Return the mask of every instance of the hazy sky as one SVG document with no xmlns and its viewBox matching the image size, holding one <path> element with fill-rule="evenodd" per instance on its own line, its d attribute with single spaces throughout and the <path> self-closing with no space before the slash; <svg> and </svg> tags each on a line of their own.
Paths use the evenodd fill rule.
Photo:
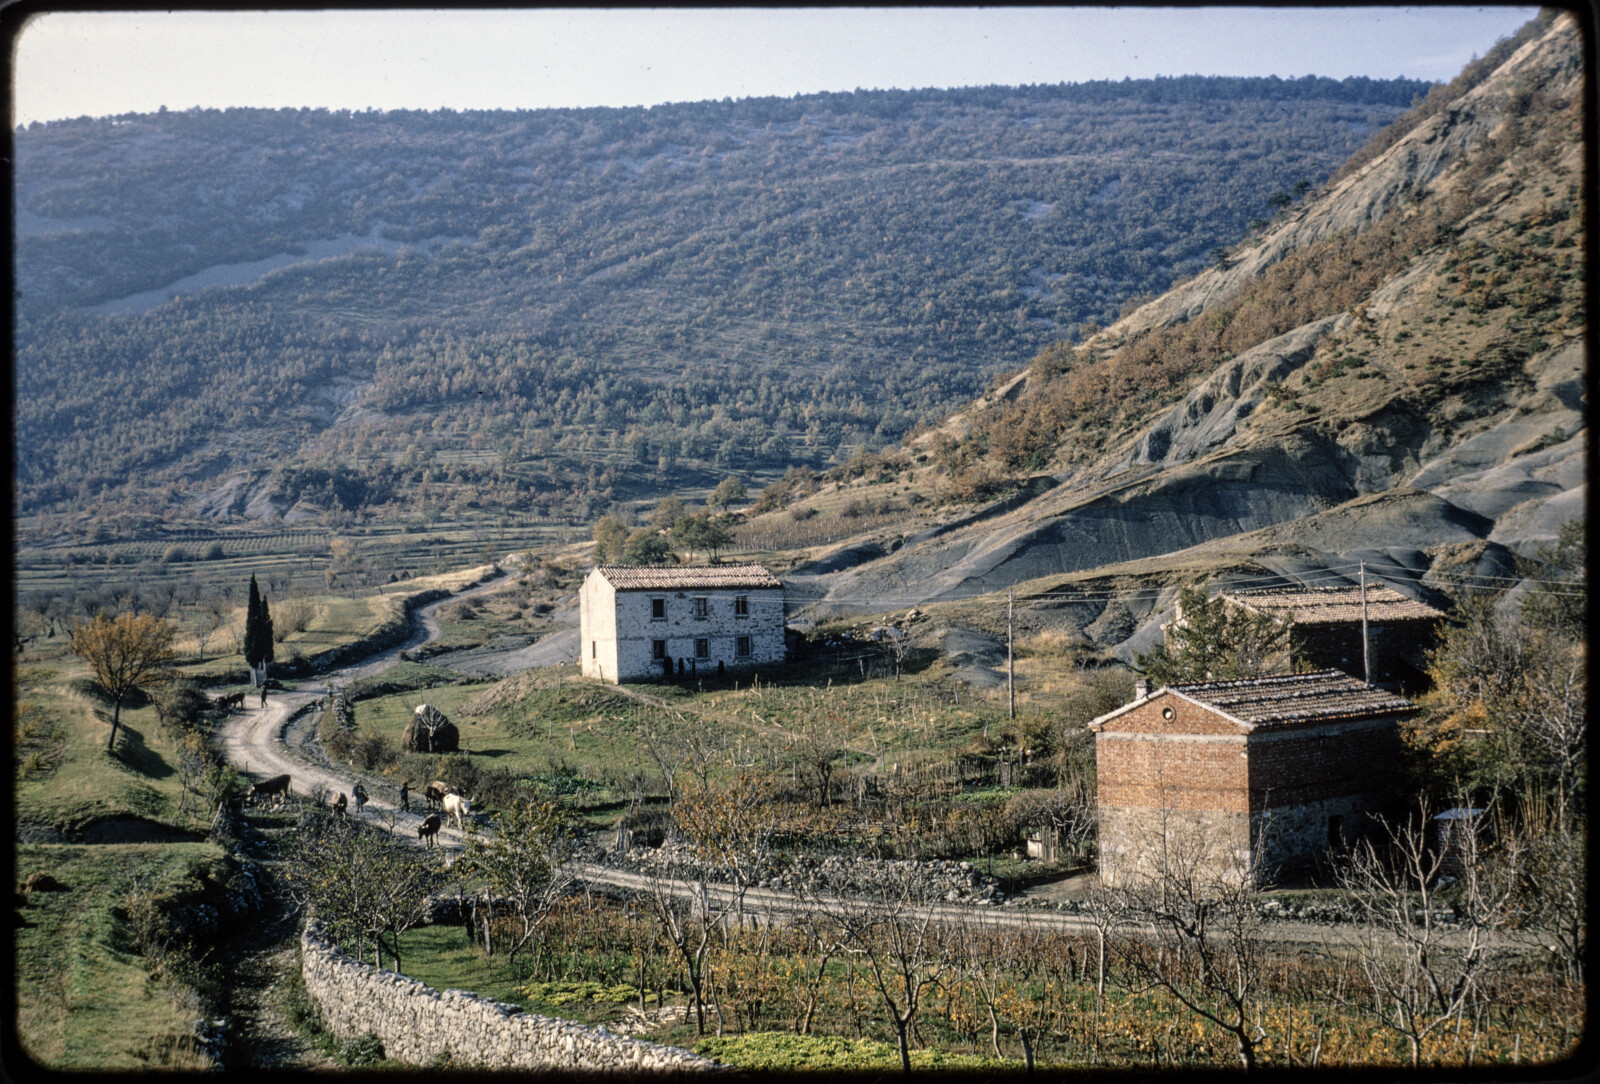
<svg viewBox="0 0 1600 1084">
<path fill-rule="evenodd" d="M 1535 7 L 1243 8 L 904 8 L 532 10 L 50 13 L 28 22 L 16 42 L 12 123 L 205 106 L 462 109 L 645 104 L 842 90 L 1068 82 L 1159 75 L 1400 76 L 1443 81 L 1536 14 Z"/>
</svg>

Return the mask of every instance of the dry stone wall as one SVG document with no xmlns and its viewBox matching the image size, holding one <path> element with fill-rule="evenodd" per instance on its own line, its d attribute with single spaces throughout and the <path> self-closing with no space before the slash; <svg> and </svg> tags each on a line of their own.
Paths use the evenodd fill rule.
<svg viewBox="0 0 1600 1084">
<path fill-rule="evenodd" d="M 522 1012 L 521 1008 L 456 990 L 439 991 L 392 971 L 381 970 L 350 957 L 330 942 L 319 924 L 312 920 L 302 933 L 302 969 L 306 989 L 330 1033 L 342 1040 L 373 1033 L 381 1040 L 386 1057 L 421 1066 L 448 1054 L 452 1064 L 504 1068 L 535 1068 L 632 1073 L 648 1071 L 700 1071 L 718 1068 L 717 1064 L 683 1049 L 614 1036 L 602 1028 L 587 1028 L 559 1020 Z"/>
</svg>

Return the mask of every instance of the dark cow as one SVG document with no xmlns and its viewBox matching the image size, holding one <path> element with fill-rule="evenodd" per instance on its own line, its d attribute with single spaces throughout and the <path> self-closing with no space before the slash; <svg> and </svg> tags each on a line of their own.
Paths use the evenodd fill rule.
<svg viewBox="0 0 1600 1084">
<path fill-rule="evenodd" d="M 346 795 L 341 791 L 331 803 L 332 810 L 342 817 L 346 814 L 348 803 Z"/>
<path fill-rule="evenodd" d="M 418 827 L 418 839 L 424 842 L 425 847 L 437 846 L 437 835 L 441 826 L 440 817 L 436 814 L 429 814 Z"/>
<path fill-rule="evenodd" d="M 357 812 L 360 813 L 365 804 L 369 801 L 369 797 L 363 786 L 358 782 L 354 787 L 352 792 L 355 802 Z"/>
<path fill-rule="evenodd" d="M 251 785 L 248 789 L 245 796 L 247 804 L 253 806 L 257 797 L 277 796 L 280 806 L 290 793 L 291 776 L 283 774 L 260 781 Z"/>
<path fill-rule="evenodd" d="M 245 698 L 245 692 L 239 692 L 220 697 L 214 701 L 216 707 L 226 712 L 235 707 L 243 709 Z"/>
<path fill-rule="evenodd" d="M 437 780 L 428 783 L 424 790 L 424 795 L 428 808 L 436 810 L 442 808 L 443 799 L 446 794 L 451 793 L 451 788 L 445 783 Z"/>
</svg>

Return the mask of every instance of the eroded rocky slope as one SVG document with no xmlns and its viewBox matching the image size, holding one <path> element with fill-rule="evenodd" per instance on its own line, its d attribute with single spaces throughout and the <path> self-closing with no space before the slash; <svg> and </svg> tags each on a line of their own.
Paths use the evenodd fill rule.
<svg viewBox="0 0 1600 1084">
<path fill-rule="evenodd" d="M 1068 593 L 1093 581 L 1099 602 L 1070 616 L 1088 636 L 1124 655 L 1148 641 L 1165 602 L 1147 589 L 1219 573 L 1320 583 L 1354 574 L 1359 562 L 1402 589 L 1423 596 L 1448 556 L 1450 581 L 1511 572 L 1510 553 L 1551 540 L 1562 523 L 1582 514 L 1587 449 L 1581 143 L 1582 64 L 1578 27 L 1560 16 L 1477 85 L 1369 162 L 1213 269 L 1136 310 L 1081 348 L 1083 358 L 1108 357 L 1152 331 L 1230 315 L 1271 269 L 1331 258 L 1330 242 L 1380 230 L 1405 247 L 1390 273 L 1354 305 L 1258 341 L 1197 376 L 1182 395 L 1086 462 L 1058 444 L 1049 486 L 1026 500 L 1003 500 L 962 526 L 882 545 L 886 555 L 844 568 L 836 561 L 797 570 L 796 592 L 817 600 L 811 614 L 884 609 L 964 598 L 1019 585 L 1035 596 Z M 1009 420 L 1043 378 L 1030 371 L 924 442 L 963 438 Z M 1140 586 L 1131 608 L 1103 586 L 1124 573 Z"/>
</svg>

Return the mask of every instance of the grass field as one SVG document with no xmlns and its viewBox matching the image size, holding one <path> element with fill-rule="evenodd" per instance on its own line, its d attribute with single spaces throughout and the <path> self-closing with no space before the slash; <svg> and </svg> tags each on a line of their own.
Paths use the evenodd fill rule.
<svg viewBox="0 0 1600 1084">
<path fill-rule="evenodd" d="M 25 771 L 27 763 L 17 764 L 16 798 L 20 819 L 70 832 L 98 819 L 126 814 L 189 829 L 202 829 L 210 816 L 192 797 L 181 815 L 182 787 L 174 740 L 159 724 L 154 706 L 123 707 L 116 751 L 106 752 L 111 708 L 72 684 L 89 676 L 87 667 L 70 654 L 47 665 L 24 666 L 16 669 L 18 706 L 49 721 L 59 736 L 59 752 L 44 770 Z"/>
<path fill-rule="evenodd" d="M 15 870 L 20 881 L 41 870 L 53 876 L 67 890 L 28 893 L 28 904 L 20 913 L 26 924 L 15 930 L 15 981 L 18 994 L 17 1030 L 25 1053 L 53 1070 L 126 1070 L 205 1067 L 189 1041 L 196 1007 L 152 977 L 147 961 L 138 954 L 124 909 L 125 895 L 134 878 L 161 881 L 188 875 L 195 865 L 208 866 L 222 856 L 221 849 L 210 843 L 169 843 L 165 844 L 17 845 Z"/>
</svg>

